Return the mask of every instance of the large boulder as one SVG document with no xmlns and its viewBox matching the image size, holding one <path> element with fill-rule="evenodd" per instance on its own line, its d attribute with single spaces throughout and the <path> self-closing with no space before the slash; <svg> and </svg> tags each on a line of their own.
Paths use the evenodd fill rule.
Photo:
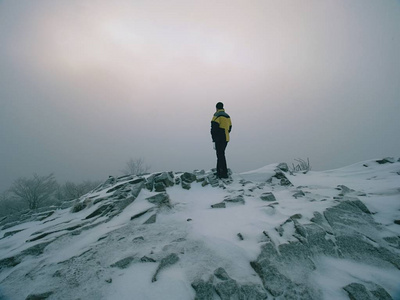
<svg viewBox="0 0 400 300">
<path fill-rule="evenodd" d="M 174 185 L 175 183 L 174 176 L 172 172 L 164 172 L 154 177 L 154 188 L 156 192 L 160 192 L 165 191 L 167 187 L 170 187 Z"/>
<path fill-rule="evenodd" d="M 146 200 L 153 204 L 155 204 L 159 207 L 165 206 L 170 207 L 171 207 L 170 199 L 168 194 L 164 192 L 162 192 L 150 197 L 146 198 Z"/>
<path fill-rule="evenodd" d="M 196 175 L 192 173 L 186 172 L 182 174 L 180 178 L 181 178 L 181 180 L 188 183 L 192 183 L 192 182 L 196 181 Z"/>
</svg>

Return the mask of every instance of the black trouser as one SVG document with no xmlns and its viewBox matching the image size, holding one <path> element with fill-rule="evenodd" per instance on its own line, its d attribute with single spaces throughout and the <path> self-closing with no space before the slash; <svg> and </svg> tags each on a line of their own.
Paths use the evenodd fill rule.
<svg viewBox="0 0 400 300">
<path fill-rule="evenodd" d="M 225 150 L 227 146 L 228 142 L 224 141 L 222 142 L 216 142 L 215 144 L 217 159 L 217 176 L 221 178 L 228 178 L 228 173 L 226 160 L 225 155 Z"/>
</svg>

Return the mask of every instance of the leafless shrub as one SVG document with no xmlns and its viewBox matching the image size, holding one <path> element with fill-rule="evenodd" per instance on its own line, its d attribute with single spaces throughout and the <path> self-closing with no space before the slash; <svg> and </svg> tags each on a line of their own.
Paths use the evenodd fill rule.
<svg viewBox="0 0 400 300">
<path fill-rule="evenodd" d="M 298 164 L 292 163 L 292 167 L 289 168 L 291 173 L 301 172 L 305 174 L 311 170 L 310 162 L 308 157 L 306 162 L 305 160 L 298 158 L 300 159 L 295 159 L 295 160 L 297 163 Z"/>
</svg>

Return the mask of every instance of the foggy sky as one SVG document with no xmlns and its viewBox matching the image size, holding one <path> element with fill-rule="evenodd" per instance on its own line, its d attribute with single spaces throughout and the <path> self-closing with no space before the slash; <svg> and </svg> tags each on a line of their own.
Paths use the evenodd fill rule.
<svg viewBox="0 0 400 300">
<path fill-rule="evenodd" d="M 210 122 L 217 102 L 221 100 L 232 119 L 233 129 L 227 151 L 228 166 L 237 173 L 284 161 L 291 164 L 295 158 L 309 158 L 314 170 L 332 169 L 369 159 L 400 155 L 400 1 L 340 0 L 272 1 L 268 0 L 232 1 L 202 1 L 126 0 L 110 1 L 2 0 L 0 8 L 0 191 L 9 187 L 16 178 L 54 173 L 58 181 L 104 180 L 110 175 L 119 175 L 129 159 L 144 158 L 153 171 L 188 171 L 214 168 L 216 160 L 210 137 Z"/>
</svg>

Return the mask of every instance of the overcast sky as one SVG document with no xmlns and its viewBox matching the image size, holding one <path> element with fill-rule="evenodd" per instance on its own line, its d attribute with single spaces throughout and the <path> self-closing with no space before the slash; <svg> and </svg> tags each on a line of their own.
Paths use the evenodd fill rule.
<svg viewBox="0 0 400 300">
<path fill-rule="evenodd" d="M 214 168 L 216 160 L 210 136 L 210 123 L 217 102 L 221 100 L 232 119 L 233 129 L 227 151 L 228 166 L 237 173 L 284 161 L 291 164 L 295 158 L 309 158 L 314 170 L 332 169 L 369 159 L 400 155 L 400 1 L 396 0 L 278 0 L 216 0 L 149 1 L 129 0 L 100 1 L 66 0 L 0 0 L 0 191 L 9 187 L 16 178 L 53 173 L 60 182 L 105 179 L 110 175 L 119 175 L 129 159 L 144 158 L 153 171 L 188 171 Z"/>
</svg>

